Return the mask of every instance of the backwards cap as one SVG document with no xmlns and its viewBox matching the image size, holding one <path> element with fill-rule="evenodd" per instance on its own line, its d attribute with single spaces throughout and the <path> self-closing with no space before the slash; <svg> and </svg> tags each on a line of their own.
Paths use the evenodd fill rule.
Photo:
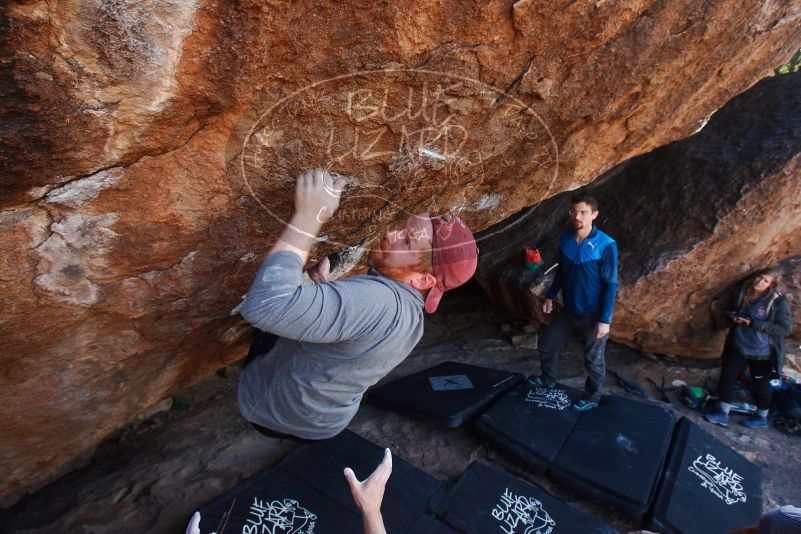
<svg viewBox="0 0 801 534">
<path fill-rule="evenodd" d="M 478 248 L 473 234 L 460 218 L 455 216 L 448 221 L 435 214 L 431 214 L 431 220 L 434 232 L 432 243 L 432 257 L 433 273 L 437 281 L 435 286 L 431 288 L 425 300 L 425 310 L 429 313 L 435 313 L 445 291 L 453 289 L 466 283 L 473 275 L 477 269 Z"/>
</svg>

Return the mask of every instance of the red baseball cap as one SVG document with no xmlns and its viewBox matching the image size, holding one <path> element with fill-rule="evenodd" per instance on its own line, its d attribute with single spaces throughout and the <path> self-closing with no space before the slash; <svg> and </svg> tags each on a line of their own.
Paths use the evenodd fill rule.
<svg viewBox="0 0 801 534">
<path fill-rule="evenodd" d="M 474 237 L 471 231 L 459 217 L 453 216 L 448 222 L 440 216 L 432 213 L 430 216 L 434 232 L 432 243 L 432 253 L 433 273 L 437 281 L 435 286 L 431 288 L 425 300 L 425 311 L 429 313 L 435 313 L 445 291 L 458 287 L 465 283 L 472 277 L 476 270 L 479 251 Z"/>
</svg>

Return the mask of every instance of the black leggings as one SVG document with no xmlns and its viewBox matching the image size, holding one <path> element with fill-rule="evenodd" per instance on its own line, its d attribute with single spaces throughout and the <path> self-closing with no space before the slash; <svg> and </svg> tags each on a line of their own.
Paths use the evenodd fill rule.
<svg viewBox="0 0 801 534">
<path fill-rule="evenodd" d="M 771 402 L 771 393 L 770 382 L 772 370 L 772 363 L 770 358 L 762 360 L 747 358 L 735 347 L 730 344 L 724 354 L 718 390 L 719 399 L 727 404 L 732 402 L 737 377 L 748 367 L 755 387 L 757 406 L 760 410 L 769 409 Z"/>
</svg>

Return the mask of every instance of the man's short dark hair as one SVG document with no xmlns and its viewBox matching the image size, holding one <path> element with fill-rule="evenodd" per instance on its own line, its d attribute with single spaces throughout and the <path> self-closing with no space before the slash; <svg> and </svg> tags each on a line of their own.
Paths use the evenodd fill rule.
<svg viewBox="0 0 801 534">
<path fill-rule="evenodd" d="M 573 206 L 579 203 L 586 203 L 591 209 L 594 212 L 598 210 L 598 203 L 597 199 L 590 195 L 585 193 L 574 194 L 570 199 L 570 206 Z"/>
</svg>

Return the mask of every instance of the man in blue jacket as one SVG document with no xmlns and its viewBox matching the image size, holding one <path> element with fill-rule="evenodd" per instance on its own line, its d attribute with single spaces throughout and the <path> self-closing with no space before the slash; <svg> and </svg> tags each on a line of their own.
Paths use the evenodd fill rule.
<svg viewBox="0 0 801 534">
<path fill-rule="evenodd" d="M 599 213 L 597 200 L 586 194 L 580 194 L 571 198 L 569 211 L 573 230 L 563 233 L 559 241 L 559 262 L 557 272 L 543 305 L 543 311 L 546 315 L 552 313 L 554 301 L 561 290 L 565 309 L 556 316 L 544 333 L 539 344 L 542 375 L 529 377 L 529 384 L 539 387 L 554 387 L 558 354 L 563 346 L 573 335 L 580 334 L 584 342 L 585 365 L 588 373 L 583 397 L 573 405 L 573 410 L 584 411 L 597 407 L 601 394 L 605 376 L 604 350 L 608 337 L 618 283 L 617 274 L 617 244 L 612 238 L 592 225 Z"/>
</svg>

